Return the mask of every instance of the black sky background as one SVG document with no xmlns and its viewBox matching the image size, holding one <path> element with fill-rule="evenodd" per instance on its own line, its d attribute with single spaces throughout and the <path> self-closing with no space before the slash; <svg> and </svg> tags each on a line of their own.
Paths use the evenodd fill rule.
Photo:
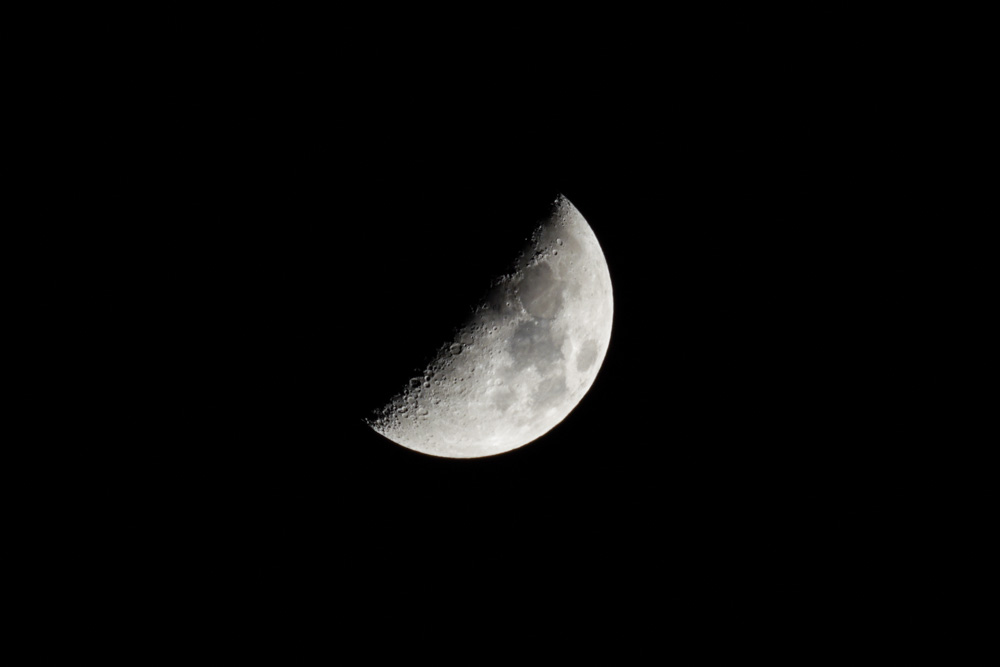
<svg viewBox="0 0 1000 667">
<path fill-rule="evenodd" d="M 603 123 L 574 111 L 511 127 L 473 116 L 464 126 L 428 117 L 401 129 L 385 122 L 365 123 L 325 151 L 314 148 L 309 128 L 287 148 L 263 148 L 242 165 L 229 154 L 221 164 L 235 169 L 222 177 L 211 167 L 199 186 L 184 172 L 179 189 L 206 188 L 191 202 L 198 213 L 178 231 L 173 217 L 164 226 L 183 268 L 170 274 L 165 294 L 178 296 L 165 350 L 170 412 L 161 460 L 149 469 L 151 480 L 170 488 L 162 509 L 181 512 L 215 541 L 245 545 L 241 566 L 268 576 L 294 562 L 304 572 L 328 559 L 366 564 L 388 577 L 445 564 L 452 573 L 518 566 L 535 577 L 551 568 L 565 572 L 570 552 L 655 571 L 660 558 L 721 559 L 797 535 L 829 501 L 813 495 L 831 481 L 824 424 L 806 423 L 810 397 L 796 395 L 796 383 L 812 361 L 794 361 L 810 323 L 794 315 L 805 297 L 789 267 L 808 260 L 809 240 L 799 246 L 803 179 L 773 156 L 771 143 L 738 136 L 719 122 L 685 114 L 660 123 L 660 107 L 647 114 L 638 105 Z M 592 390 L 567 419 L 543 439 L 502 456 L 467 461 L 432 458 L 399 447 L 369 430 L 359 419 L 410 378 L 515 254 L 555 194 L 566 194 L 589 220 L 607 256 L 615 292 L 615 321 L 608 356 Z"/>
<path fill-rule="evenodd" d="M 763 60 L 743 61 L 740 49 L 684 53 L 672 49 L 611 66 L 602 58 L 560 60 L 509 74 L 442 55 L 457 70 L 444 73 L 428 59 L 336 67 L 317 79 L 315 67 L 197 66 L 176 96 L 160 85 L 145 87 L 155 68 L 145 65 L 114 125 L 122 139 L 108 155 L 114 164 L 115 216 L 141 221 L 107 237 L 131 277 L 123 328 L 113 342 L 131 359 L 116 385 L 128 395 L 113 438 L 87 460 L 114 483 L 98 489 L 128 535 L 143 533 L 157 557 L 205 581 L 254 582 L 259 589 L 338 587 L 425 594 L 438 587 L 499 590 L 509 580 L 571 600 L 673 590 L 708 602 L 741 587 L 766 586 L 772 571 L 788 574 L 838 550 L 824 535 L 861 514 L 853 489 L 865 486 L 864 455 L 835 417 L 852 404 L 830 377 L 843 352 L 829 340 L 841 324 L 820 307 L 834 302 L 829 247 L 853 231 L 838 193 L 864 186 L 838 162 L 850 135 L 849 115 L 807 84 L 821 64 L 796 69 L 779 53 L 780 76 Z M 477 460 L 443 460 L 402 449 L 369 430 L 360 418 L 403 385 L 515 255 L 547 204 L 562 192 L 587 218 L 606 254 L 614 289 L 615 319 L 608 356 L 592 389 L 565 421 L 544 437 L 511 453 Z"/>
</svg>

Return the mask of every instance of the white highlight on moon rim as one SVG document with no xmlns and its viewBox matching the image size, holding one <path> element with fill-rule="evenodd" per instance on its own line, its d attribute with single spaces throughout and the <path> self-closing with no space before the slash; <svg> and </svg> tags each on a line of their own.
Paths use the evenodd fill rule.
<svg viewBox="0 0 1000 667">
<path fill-rule="evenodd" d="M 400 445 L 429 455 L 453 458 L 476 458 L 503 453 L 530 443 L 554 428 L 575 408 L 593 384 L 607 352 L 613 320 L 613 297 L 609 269 L 596 237 L 581 213 L 562 195 L 553 204 L 550 217 L 538 226 L 511 272 L 496 279 L 487 297 L 453 339 L 442 345 L 431 363 L 367 423 L 377 432 Z"/>
</svg>

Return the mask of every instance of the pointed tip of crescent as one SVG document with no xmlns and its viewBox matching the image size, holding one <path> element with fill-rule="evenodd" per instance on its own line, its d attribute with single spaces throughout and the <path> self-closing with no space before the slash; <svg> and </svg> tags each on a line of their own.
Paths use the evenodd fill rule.
<svg viewBox="0 0 1000 667">
<path fill-rule="evenodd" d="M 558 209 L 565 208 L 569 208 L 574 209 L 576 208 L 566 195 L 560 192 L 555 198 L 553 202 L 553 207 Z"/>
</svg>

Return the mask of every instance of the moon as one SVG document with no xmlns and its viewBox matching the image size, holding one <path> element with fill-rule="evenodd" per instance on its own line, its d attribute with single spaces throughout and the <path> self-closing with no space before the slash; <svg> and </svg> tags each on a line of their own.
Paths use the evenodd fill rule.
<svg viewBox="0 0 1000 667">
<path fill-rule="evenodd" d="M 535 228 L 524 251 L 518 256 L 510 271 L 494 280 L 483 301 L 454 336 L 439 347 L 428 366 L 365 422 L 376 432 L 402 446 L 428 455 L 451 458 L 478 458 L 504 453 L 539 439 L 565 419 L 590 389 L 605 359 L 611 336 L 613 313 L 612 283 L 605 256 L 592 229 L 576 207 L 562 194 L 552 204 L 548 217 Z"/>
</svg>

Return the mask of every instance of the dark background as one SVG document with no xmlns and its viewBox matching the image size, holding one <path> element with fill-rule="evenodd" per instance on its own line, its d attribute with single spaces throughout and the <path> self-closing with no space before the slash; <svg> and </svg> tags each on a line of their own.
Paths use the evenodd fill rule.
<svg viewBox="0 0 1000 667">
<path fill-rule="evenodd" d="M 698 652 L 805 644 L 824 652 L 852 636 L 871 637 L 924 612 L 928 570 L 952 575 L 930 555 L 961 543 L 926 531 L 927 521 L 957 526 L 938 461 L 955 437 L 917 434 L 935 413 L 909 398 L 929 385 L 922 332 L 942 324 L 922 303 L 924 292 L 951 300 L 953 290 L 928 278 L 925 291 L 896 260 L 949 272 L 913 240 L 937 238 L 954 217 L 950 202 L 928 210 L 919 173 L 927 164 L 926 116 L 943 98 L 925 83 L 928 74 L 947 72 L 934 31 L 825 6 L 806 15 L 779 9 L 703 7 L 701 16 L 600 12 L 589 25 L 566 19 L 582 12 L 463 16 L 371 6 L 378 16 L 278 17 L 268 14 L 92 16 L 88 29 L 63 9 L 38 24 L 45 37 L 15 51 L 14 75 L 30 83 L 10 103 L 33 122 L 12 121 L 10 135 L 31 148 L 18 169 L 31 239 L 6 248 L 33 269 L 15 274 L 10 290 L 35 303 L 23 324 L 38 332 L 38 350 L 10 348 L 36 377 L 15 392 L 38 412 L 26 413 L 34 467 L 7 466 L 8 477 L 28 489 L 11 497 L 11 515 L 30 529 L 8 541 L 42 568 L 40 575 L 12 568 L 39 608 L 131 638 L 130 628 L 98 613 L 109 606 L 141 628 L 164 628 L 170 643 L 196 626 L 207 636 L 238 627 L 236 645 L 256 647 L 277 615 L 339 647 L 357 628 L 381 635 L 365 649 L 417 647 L 393 633 L 391 620 L 422 628 L 436 651 L 469 633 L 480 656 L 521 637 L 555 639 L 564 648 L 663 653 L 688 638 Z M 562 424 L 534 443 L 498 457 L 467 461 L 430 458 L 397 446 L 364 427 L 360 418 L 412 374 L 519 248 L 540 210 L 561 191 L 584 213 L 606 253 L 615 290 L 615 321 L 609 353 L 592 390 Z M 922 61 L 892 40 L 900 35 L 930 48 Z M 921 316 L 890 327 L 909 298 Z M 247 641 L 246 618 L 260 618 L 265 628 Z M 44 299 L 29 293 L 33 282 L 51 288 Z"/>
<path fill-rule="evenodd" d="M 814 396 L 797 390 L 817 362 L 808 340 L 814 323 L 803 307 L 818 294 L 797 269 L 816 250 L 814 231 L 802 229 L 809 183 L 773 151 L 693 112 L 660 119 L 661 108 L 644 113 L 636 108 L 603 123 L 573 109 L 495 132 L 494 117 L 420 121 L 404 131 L 382 121 L 348 125 L 343 142 L 314 147 L 316 118 L 285 148 L 256 148 L 243 164 L 230 154 L 215 164 L 177 171 L 178 209 L 163 221 L 164 298 L 176 300 L 159 316 L 168 410 L 164 412 L 165 443 L 150 473 L 168 492 L 160 501 L 226 545 L 251 543 L 241 566 L 268 575 L 294 561 L 303 573 L 329 558 L 377 568 L 383 578 L 421 568 L 473 573 L 484 568 L 522 568 L 532 577 L 553 568 L 561 573 L 607 559 L 630 572 L 647 572 L 674 549 L 694 567 L 795 536 L 832 502 L 823 492 L 832 479 L 827 424 L 808 421 Z M 579 407 L 549 435 L 503 456 L 467 461 L 432 458 L 400 447 L 371 432 L 359 419 L 411 377 L 513 257 L 553 196 L 564 192 L 588 219 L 605 251 L 615 289 L 615 322 L 609 352 L 596 383 Z"/>
<path fill-rule="evenodd" d="M 115 291 L 114 301 L 92 298 L 120 323 L 106 342 L 121 362 L 101 375 L 116 396 L 112 431 L 85 464 L 102 471 L 92 489 L 120 519 L 107 524 L 178 572 L 267 589 L 325 586 L 425 593 L 447 587 L 502 596 L 506 580 L 574 599 L 668 589 L 709 601 L 738 587 L 766 586 L 776 568 L 783 577 L 839 550 L 827 535 L 861 514 L 854 490 L 867 484 L 863 455 L 836 416 L 857 407 L 833 378 L 851 332 L 836 317 L 833 290 L 852 270 L 836 264 L 831 248 L 854 231 L 841 193 L 867 187 L 854 171 L 840 168 L 850 148 L 852 112 L 808 82 L 823 79 L 823 61 L 797 62 L 786 54 L 710 48 L 695 40 L 657 52 L 657 41 L 640 41 L 632 57 L 612 62 L 600 55 L 522 61 L 522 68 L 462 61 L 455 53 L 379 64 L 373 51 L 336 50 L 309 68 L 309 55 L 287 52 L 284 68 L 270 58 L 157 63 L 139 62 L 119 105 L 105 112 L 88 154 L 101 156 L 104 251 L 114 262 L 94 262 Z M 360 419 L 411 376 L 520 247 L 548 202 L 563 192 L 587 218 L 605 251 L 614 287 L 615 319 L 609 352 L 592 390 L 564 422 L 543 438 L 508 454 L 477 460 L 446 460 L 411 452 L 376 435 Z"/>
</svg>

